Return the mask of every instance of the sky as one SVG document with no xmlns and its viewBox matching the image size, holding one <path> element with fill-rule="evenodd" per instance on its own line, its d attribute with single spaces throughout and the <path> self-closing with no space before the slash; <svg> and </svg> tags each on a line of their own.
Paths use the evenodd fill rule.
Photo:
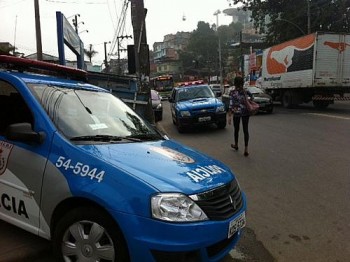
<svg viewBox="0 0 350 262">
<path fill-rule="evenodd" d="M 116 38 L 118 25 L 120 21 L 123 4 L 126 0 L 39 0 L 39 4 L 42 44 L 42 53 L 58 56 L 56 26 L 56 11 L 60 12 L 72 23 L 72 19 L 77 15 L 79 35 L 84 44 L 84 48 L 88 49 L 89 45 L 99 53 L 92 59 L 93 64 L 99 65 L 103 63 L 105 53 L 104 48 L 104 42 L 107 42 L 106 49 L 109 58 L 117 53 L 117 47 L 112 40 Z M 216 23 L 218 18 L 219 25 L 227 25 L 232 22 L 232 18 L 221 12 L 230 7 L 230 0 L 144 0 L 144 6 L 148 10 L 146 18 L 146 29 L 147 41 L 151 50 L 154 42 L 162 42 L 165 35 L 174 34 L 179 31 L 191 32 L 197 28 L 198 21 L 204 21 L 211 25 Z M 36 42 L 35 21 L 34 0 L 0 0 L 0 42 L 8 42 L 16 47 L 18 52 L 22 52 L 26 55 L 36 53 Z M 130 4 L 129 4 L 124 28 L 118 35 L 133 35 L 133 29 L 131 25 Z M 120 39 L 121 49 L 126 48 L 128 44 L 134 44 L 132 39 Z M 75 60 L 75 55 L 66 47 L 66 59 Z M 217 10 L 221 11 L 217 18 L 214 14 Z M 121 52 L 121 58 L 126 57 L 126 52 Z"/>
</svg>

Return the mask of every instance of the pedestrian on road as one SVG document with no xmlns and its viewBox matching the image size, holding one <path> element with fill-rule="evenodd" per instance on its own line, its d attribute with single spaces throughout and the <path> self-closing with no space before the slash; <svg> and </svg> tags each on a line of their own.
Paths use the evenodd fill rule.
<svg viewBox="0 0 350 262">
<path fill-rule="evenodd" d="M 247 108 L 246 103 L 247 96 L 253 97 L 250 92 L 244 90 L 243 86 L 244 84 L 244 79 L 238 75 L 234 80 L 235 89 L 231 91 L 230 96 L 229 108 L 228 113 L 229 118 L 228 123 L 230 126 L 233 118 L 234 134 L 234 144 L 231 144 L 231 148 L 238 150 L 238 142 L 240 126 L 241 118 L 242 122 L 244 137 L 244 143 L 245 145 L 244 156 L 249 156 L 248 148 L 249 136 L 249 132 L 248 127 L 250 114 Z"/>
</svg>

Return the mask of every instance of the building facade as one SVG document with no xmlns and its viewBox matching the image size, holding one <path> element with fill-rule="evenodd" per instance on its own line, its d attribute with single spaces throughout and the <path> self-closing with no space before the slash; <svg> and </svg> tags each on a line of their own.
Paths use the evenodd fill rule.
<svg viewBox="0 0 350 262">
<path fill-rule="evenodd" d="M 187 32 L 178 32 L 175 34 L 169 34 L 164 37 L 164 42 L 155 42 L 153 45 L 152 57 L 150 62 L 151 66 L 151 77 L 156 76 L 168 74 L 173 75 L 174 81 L 181 79 L 183 74 L 183 69 L 182 64 L 179 59 L 179 52 L 185 49 L 188 43 L 191 33 Z"/>
</svg>

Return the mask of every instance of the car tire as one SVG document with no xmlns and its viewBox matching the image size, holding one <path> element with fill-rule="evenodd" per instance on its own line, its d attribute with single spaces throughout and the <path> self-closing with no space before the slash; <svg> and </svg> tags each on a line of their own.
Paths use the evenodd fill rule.
<svg viewBox="0 0 350 262">
<path fill-rule="evenodd" d="M 160 115 L 155 115 L 155 122 L 158 122 L 162 120 L 162 115 L 158 114 Z"/>
<path fill-rule="evenodd" d="M 184 127 L 178 124 L 177 125 L 177 129 L 179 133 L 183 133 L 184 131 Z"/>
<path fill-rule="evenodd" d="M 59 261 L 101 261 L 99 260 L 117 262 L 130 261 L 126 244 L 121 231 L 112 218 L 104 211 L 98 208 L 86 207 L 80 207 L 67 212 L 58 222 L 53 235 L 53 244 L 55 256 Z"/>
<path fill-rule="evenodd" d="M 270 114 L 273 112 L 273 107 L 272 107 L 270 108 L 266 111 L 269 115 Z"/>
<path fill-rule="evenodd" d="M 224 129 L 226 126 L 226 121 L 220 121 L 222 122 L 218 122 L 217 125 L 218 129 Z"/>
</svg>

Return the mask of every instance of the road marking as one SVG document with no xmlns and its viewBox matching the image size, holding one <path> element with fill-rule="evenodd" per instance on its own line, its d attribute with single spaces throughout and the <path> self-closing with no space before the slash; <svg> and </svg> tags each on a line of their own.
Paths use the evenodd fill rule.
<svg viewBox="0 0 350 262">
<path fill-rule="evenodd" d="M 345 120 L 350 120 L 350 117 L 345 117 L 333 115 L 328 114 L 314 113 L 306 113 L 304 114 L 319 116 L 327 117 L 331 118 L 335 118 Z"/>
</svg>

